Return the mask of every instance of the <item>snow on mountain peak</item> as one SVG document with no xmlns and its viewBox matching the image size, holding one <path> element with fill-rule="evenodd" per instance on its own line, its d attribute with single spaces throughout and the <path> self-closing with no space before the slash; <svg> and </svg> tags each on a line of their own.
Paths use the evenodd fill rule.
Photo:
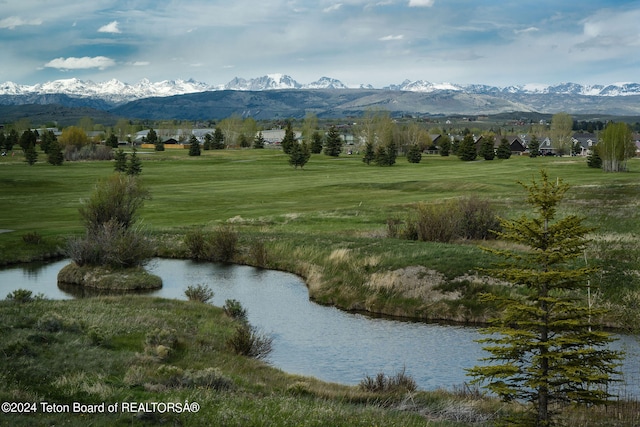
<svg viewBox="0 0 640 427">
<path fill-rule="evenodd" d="M 324 76 L 314 82 L 307 84 L 301 84 L 288 75 L 280 73 L 271 73 L 257 78 L 247 79 L 236 77 L 224 85 L 214 86 L 193 80 L 168 80 L 153 82 L 145 78 L 134 84 L 124 83 L 116 79 L 95 83 L 89 80 L 81 80 L 77 78 L 62 79 L 33 85 L 22 85 L 9 81 L 0 84 L 0 95 L 14 96 L 23 95 L 62 94 L 78 98 L 95 98 L 105 100 L 114 104 L 119 104 L 142 98 L 161 97 L 218 90 L 256 91 L 294 89 L 349 89 L 339 80 Z M 627 82 L 604 85 L 583 85 L 569 82 L 555 85 L 548 85 L 533 83 L 515 86 L 497 87 L 478 84 L 460 85 L 446 82 L 442 83 L 434 83 L 423 80 L 405 80 L 400 84 L 384 87 L 384 90 L 422 92 L 452 91 L 479 94 L 505 93 L 516 94 L 541 94 L 595 96 L 617 96 L 640 95 L 640 84 Z M 375 89 L 370 85 L 359 85 L 360 89 Z"/>
</svg>

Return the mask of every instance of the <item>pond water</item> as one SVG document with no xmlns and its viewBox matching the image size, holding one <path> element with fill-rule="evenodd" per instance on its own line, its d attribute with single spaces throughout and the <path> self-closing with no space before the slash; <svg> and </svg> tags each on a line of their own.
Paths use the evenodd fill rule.
<svg viewBox="0 0 640 427">
<path fill-rule="evenodd" d="M 359 383 L 365 375 L 374 376 L 380 372 L 390 375 L 403 370 L 414 378 L 421 389 L 430 390 L 441 388 L 449 389 L 469 382 L 464 369 L 480 364 L 478 360 L 487 355 L 475 341 L 481 337 L 476 328 L 400 321 L 343 312 L 335 308 L 322 306 L 311 302 L 304 282 L 297 276 L 287 273 L 244 266 L 201 263 L 185 260 L 155 259 L 147 269 L 163 278 L 163 288 L 146 294 L 165 298 L 186 299 L 184 291 L 188 285 L 208 284 L 215 292 L 213 304 L 221 307 L 227 299 L 237 299 L 247 310 L 250 323 L 274 338 L 273 351 L 268 359 L 271 364 L 287 372 L 316 377 L 325 381 L 354 385 Z M 19 288 L 28 289 L 52 299 L 66 299 L 79 297 L 58 288 L 56 278 L 58 271 L 69 262 L 64 260 L 46 264 L 32 264 L 0 270 L 0 298 Z M 618 335 L 613 347 L 627 352 L 623 367 L 624 381 L 615 387 L 621 395 L 640 398 L 640 345 L 636 336 Z"/>
</svg>

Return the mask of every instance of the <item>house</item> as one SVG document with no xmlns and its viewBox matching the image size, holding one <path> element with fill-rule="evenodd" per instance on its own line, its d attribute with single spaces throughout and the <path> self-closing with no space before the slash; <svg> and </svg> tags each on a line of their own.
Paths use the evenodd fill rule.
<svg viewBox="0 0 640 427">
<path fill-rule="evenodd" d="M 541 141 L 540 139 L 539 151 L 541 155 L 546 156 L 554 155 L 555 154 L 555 150 L 552 145 L 552 143 L 549 137 L 544 137 Z"/>
<path fill-rule="evenodd" d="M 586 156 L 598 142 L 598 138 L 596 134 L 590 133 L 577 133 L 572 136 L 571 140 L 573 145 L 579 144 L 579 152 L 577 152 L 577 155 Z"/>
<path fill-rule="evenodd" d="M 519 136 L 508 136 L 494 135 L 494 149 L 496 149 L 502 144 L 502 140 L 505 139 L 508 143 L 510 147 L 512 155 L 522 155 L 526 150 L 526 146 L 525 137 L 521 135 Z M 476 148 L 479 151 L 483 141 L 484 136 L 480 136 L 476 138 L 474 137 Z"/>
</svg>

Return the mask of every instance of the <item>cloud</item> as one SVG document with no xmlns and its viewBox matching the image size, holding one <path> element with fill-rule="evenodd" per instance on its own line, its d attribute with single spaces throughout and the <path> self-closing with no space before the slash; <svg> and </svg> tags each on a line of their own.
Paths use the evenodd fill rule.
<svg viewBox="0 0 640 427">
<path fill-rule="evenodd" d="M 539 31 L 539 28 L 535 27 L 530 27 L 520 30 L 514 30 L 514 33 L 517 34 L 528 33 L 535 32 Z"/>
<path fill-rule="evenodd" d="M 404 35 L 389 35 L 379 38 L 380 41 L 389 41 L 402 40 L 404 37 Z"/>
<path fill-rule="evenodd" d="M 118 21 L 113 21 L 108 24 L 103 26 L 98 29 L 98 32 L 111 33 L 121 33 L 120 29 L 118 27 Z"/>
<path fill-rule="evenodd" d="M 74 57 L 64 58 L 60 57 L 52 60 L 45 64 L 45 67 L 61 69 L 62 70 L 71 70 L 97 68 L 102 70 L 115 65 L 115 61 L 110 58 L 102 56 L 95 57 L 84 57 L 78 58 Z"/>
<path fill-rule="evenodd" d="M 323 12 L 326 12 L 324 13 L 335 11 L 341 8 L 342 6 L 342 4 L 341 3 L 337 3 L 324 9 Z"/>
<path fill-rule="evenodd" d="M 435 0 L 409 0 L 409 7 L 432 7 L 434 4 Z"/>
<path fill-rule="evenodd" d="M 43 21 L 39 19 L 29 20 L 25 20 L 19 17 L 15 16 L 11 16 L 0 20 L 0 28 L 6 28 L 12 30 L 19 26 L 32 25 L 41 25 Z"/>
</svg>

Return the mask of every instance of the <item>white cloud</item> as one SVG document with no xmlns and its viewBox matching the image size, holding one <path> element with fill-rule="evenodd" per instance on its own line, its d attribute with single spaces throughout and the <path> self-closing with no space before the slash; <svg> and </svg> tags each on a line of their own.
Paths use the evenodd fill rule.
<svg viewBox="0 0 640 427">
<path fill-rule="evenodd" d="M 115 65 L 115 61 L 110 58 L 102 56 L 98 56 L 96 57 L 83 57 L 79 58 L 75 57 L 63 58 L 62 57 L 54 59 L 45 64 L 45 67 L 54 68 L 65 70 L 88 69 L 93 68 L 97 68 L 101 70 Z"/>
<path fill-rule="evenodd" d="M 103 26 L 98 29 L 98 32 L 111 33 L 121 33 L 120 29 L 118 27 L 118 21 L 113 21 Z"/>
<path fill-rule="evenodd" d="M 409 0 L 409 7 L 432 7 L 434 4 L 435 0 Z"/>
<path fill-rule="evenodd" d="M 402 40 L 404 37 L 404 35 L 389 35 L 379 38 L 380 41 L 391 41 Z"/>
<path fill-rule="evenodd" d="M 324 9 L 323 12 L 330 12 L 335 11 L 341 8 L 342 6 L 342 4 L 340 3 L 338 3 Z"/>
<path fill-rule="evenodd" d="M 43 21 L 39 19 L 29 20 L 25 20 L 19 17 L 15 16 L 11 16 L 0 20 L 0 28 L 6 28 L 12 30 L 19 26 L 32 25 L 41 25 Z"/>
<path fill-rule="evenodd" d="M 530 33 L 539 31 L 540 30 L 536 27 L 530 27 L 520 30 L 514 30 L 514 32 L 515 34 Z"/>
</svg>

